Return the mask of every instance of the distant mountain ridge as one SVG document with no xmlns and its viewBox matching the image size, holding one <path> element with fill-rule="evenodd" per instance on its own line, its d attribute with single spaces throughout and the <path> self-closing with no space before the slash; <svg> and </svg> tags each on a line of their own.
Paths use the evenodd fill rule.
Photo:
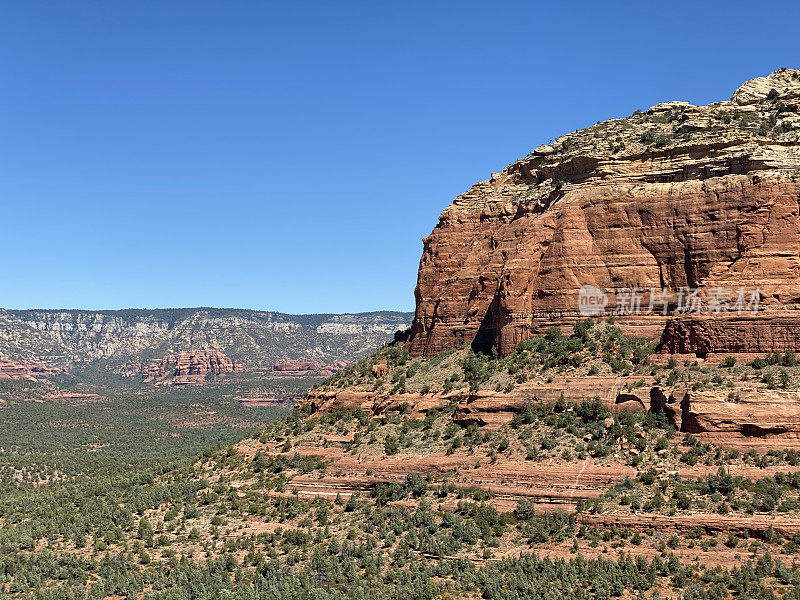
<svg viewBox="0 0 800 600">
<path fill-rule="evenodd" d="M 295 315 L 277 312 L 242 309 L 200 307 L 167 309 L 82 310 L 40 309 L 14 310 L 0 309 L 0 354 L 20 359 L 37 360 L 66 369 L 101 361 L 105 369 L 121 374 L 136 374 L 148 363 L 182 351 L 204 349 L 219 350 L 251 370 L 267 369 L 278 359 L 296 359 L 350 362 L 374 350 L 391 338 L 396 330 L 408 327 L 413 316 L 411 312 L 383 311 L 347 314 L 317 314 Z"/>
</svg>

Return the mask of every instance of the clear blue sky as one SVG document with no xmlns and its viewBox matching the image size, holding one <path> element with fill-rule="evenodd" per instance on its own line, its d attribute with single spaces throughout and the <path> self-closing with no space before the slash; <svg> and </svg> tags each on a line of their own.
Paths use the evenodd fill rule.
<svg viewBox="0 0 800 600">
<path fill-rule="evenodd" d="M 3 220 L 0 306 L 90 308 L 213 306 L 258 308 L 294 312 L 329 312 L 411 308 L 421 243 L 453 196 L 559 134 L 674 98 L 700 104 L 727 98 L 742 81 L 787 66 L 800 66 L 800 10 L 795 2 L 313 2 L 121 0 L 40 2 L 28 0 L 0 6 L 0 207 Z"/>
</svg>

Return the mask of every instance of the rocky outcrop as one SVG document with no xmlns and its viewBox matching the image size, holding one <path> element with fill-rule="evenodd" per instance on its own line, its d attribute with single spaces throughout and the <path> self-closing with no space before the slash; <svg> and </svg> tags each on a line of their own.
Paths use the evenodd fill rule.
<svg viewBox="0 0 800 600">
<path fill-rule="evenodd" d="M 493 429 L 506 425 L 530 403 L 553 403 L 560 399 L 577 403 L 596 395 L 614 413 L 624 410 L 664 412 L 676 431 L 693 434 L 701 439 L 728 447 L 757 448 L 764 450 L 776 447 L 800 448 L 800 390 L 739 389 L 724 389 L 693 390 L 682 388 L 664 388 L 654 383 L 653 378 L 632 377 L 559 377 L 548 383 L 526 383 L 509 392 L 482 390 L 475 392 L 464 389 L 445 394 L 402 393 L 398 394 L 379 393 L 352 389 L 312 389 L 303 400 L 313 412 L 329 413 L 342 408 L 360 408 L 369 415 L 379 417 L 408 408 L 412 418 L 424 418 L 431 409 L 442 410 L 449 406 L 455 406 L 454 421 L 464 426 L 475 424 Z M 629 384 L 635 381 L 642 385 L 631 389 Z"/>
<path fill-rule="evenodd" d="M 221 352 L 214 350 L 202 350 L 198 351 L 183 351 L 175 355 L 167 355 L 159 362 L 148 365 L 143 371 L 143 382 L 169 383 L 173 385 L 182 385 L 204 382 L 208 376 L 223 376 L 228 373 L 243 372 L 242 365 L 232 360 Z"/>
<path fill-rule="evenodd" d="M 23 380 L 35 382 L 42 378 L 45 378 L 65 372 L 62 369 L 51 367 L 37 361 L 27 360 L 12 360 L 11 358 L 0 356 L 0 380 Z"/>
<path fill-rule="evenodd" d="M 723 318 L 713 315 L 684 316 L 671 319 L 667 323 L 661 338 L 661 350 L 673 354 L 694 354 L 702 357 L 714 353 L 763 353 L 775 351 L 794 351 L 800 348 L 800 310 L 766 310 L 755 314 L 727 315 Z"/>
<path fill-rule="evenodd" d="M 394 394 L 351 389 L 331 389 L 315 388 L 307 393 L 304 401 L 313 412 L 328 413 L 340 408 L 362 408 L 368 415 L 381 416 L 388 412 L 396 412 L 408 405 L 414 418 L 422 418 L 432 409 L 441 410 L 450 405 L 456 405 L 454 420 L 463 425 L 476 424 L 494 429 L 509 423 L 514 415 L 522 411 L 529 402 L 540 403 L 554 403 L 560 399 L 578 403 L 597 395 L 610 411 L 617 412 L 624 409 L 635 411 L 646 411 L 650 408 L 649 385 L 653 378 L 630 377 L 630 381 L 641 380 L 644 387 L 631 390 L 625 389 L 626 378 L 614 376 L 589 376 L 579 377 L 559 376 L 549 383 L 526 382 L 507 392 L 485 389 L 477 391 L 462 389 L 447 393 L 431 393 L 425 394 L 410 392 Z M 386 367 L 385 363 L 377 363 L 374 367 Z"/>
<path fill-rule="evenodd" d="M 742 85 L 730 100 L 700 107 L 678 102 L 661 104 L 627 118 L 605 122 L 559 138 L 472 187 L 443 211 L 435 228 L 425 240 L 416 289 L 416 313 L 406 347 L 413 356 L 428 356 L 469 343 L 476 348 L 510 354 L 522 341 L 553 326 L 569 327 L 584 316 L 580 309 L 581 288 L 591 285 L 600 317 L 614 315 L 624 334 L 651 338 L 666 353 L 685 355 L 680 361 L 715 361 L 728 354 L 757 355 L 775 351 L 800 351 L 800 71 L 784 69 Z M 341 406 L 358 407 L 376 415 L 410 406 L 413 415 L 422 416 L 432 408 L 455 405 L 455 421 L 498 427 L 531 401 L 582 400 L 597 394 L 610 409 L 663 410 L 677 429 L 726 444 L 768 447 L 773 444 L 800 446 L 800 392 L 766 389 L 749 376 L 720 387 L 698 380 L 688 390 L 662 389 L 654 378 L 626 383 L 623 378 L 583 376 L 503 385 L 471 391 L 463 387 L 450 393 L 405 392 L 379 387 L 372 393 L 365 388 L 315 389 L 307 396 L 313 410 L 329 411 Z M 387 373 L 376 363 L 372 374 L 382 377 Z M 686 297 L 696 291 L 692 306 Z"/>
<path fill-rule="evenodd" d="M 761 447 L 767 449 L 775 447 L 800 447 L 800 391 L 768 390 L 727 392 L 720 390 L 693 391 L 689 390 L 662 390 L 656 387 L 651 390 L 652 409 L 665 411 L 670 421 L 680 432 L 696 434 L 706 440 L 721 443 L 726 446 Z"/>
<path fill-rule="evenodd" d="M 236 399 L 242 406 L 254 408 L 263 407 L 289 407 L 302 398 L 302 394 L 286 394 L 279 398 L 273 397 L 249 396 L 237 397 Z"/>
<path fill-rule="evenodd" d="M 326 362 L 294 359 L 283 359 L 274 363 L 271 367 L 270 372 L 272 376 L 283 377 L 303 377 L 307 376 L 328 377 L 345 367 L 347 363 L 343 361 Z"/>
<path fill-rule="evenodd" d="M 800 292 L 800 71 L 780 70 L 767 77 L 745 83 L 729 101 L 703 106 L 669 102 L 624 119 L 608 121 L 562 137 L 549 146 L 543 146 L 456 198 L 441 214 L 438 224 L 425 240 L 416 289 L 416 311 L 408 347 L 413 355 L 429 355 L 469 342 L 484 349 L 494 345 L 504 355 L 547 323 L 566 323 L 578 317 L 578 291 L 586 283 L 610 295 L 606 312 L 620 308 L 617 288 L 692 288 L 761 289 L 761 306 L 798 307 Z M 631 332 L 643 327 L 657 339 L 668 317 L 659 314 L 645 319 L 623 316 L 617 321 Z M 649 307 L 650 293 L 642 294 L 641 306 Z M 737 335 L 717 336 L 720 345 Z M 729 314 L 717 314 L 714 321 L 725 322 Z"/>
<path fill-rule="evenodd" d="M 59 392 L 47 396 L 46 398 L 49 400 L 78 406 L 105 401 L 107 398 L 101 395 L 91 393 Z"/>
<path fill-rule="evenodd" d="M 167 355 L 159 363 L 152 363 L 144 367 L 142 371 L 142 378 L 144 382 L 149 382 L 163 379 L 170 373 L 169 364 L 174 357 Z"/>
<path fill-rule="evenodd" d="M 242 372 L 242 366 L 215 349 L 193 352 L 182 352 L 177 355 L 173 383 L 185 383 L 204 379 L 208 374 L 219 376 L 229 373 Z"/>
</svg>

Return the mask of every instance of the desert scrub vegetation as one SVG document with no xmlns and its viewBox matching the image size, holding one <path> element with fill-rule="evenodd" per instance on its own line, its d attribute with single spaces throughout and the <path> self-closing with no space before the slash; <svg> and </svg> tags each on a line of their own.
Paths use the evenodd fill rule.
<svg viewBox="0 0 800 600">
<path fill-rule="evenodd" d="M 785 598 L 800 597 L 800 570 L 790 562 L 799 545 L 767 531 L 759 539 L 711 535 L 701 527 L 680 535 L 583 522 L 591 507 L 585 504 L 577 514 L 540 512 L 528 499 L 505 511 L 498 510 L 487 490 L 454 485 L 446 473 L 439 479 L 411 472 L 398 479 L 372 482 L 368 489 L 331 498 L 298 496 L 289 487 L 298 475 L 330 475 L 330 464 L 312 455 L 300 455 L 295 449 L 328 432 L 347 438 L 402 431 L 409 415 L 396 414 L 382 422 L 367 418 L 362 411 L 341 410 L 322 416 L 309 416 L 298 410 L 235 446 L 211 449 L 178 467 L 132 472 L 100 481 L 85 480 L 21 491 L 0 500 L 0 575 L 7 597 L 39 599 L 129 597 L 153 599 L 226 598 L 386 599 L 483 598 L 550 598 L 554 594 L 578 600 L 640 596 L 710 598 L 748 597 L 769 598 L 779 589 Z M 514 426 L 485 440 L 483 432 L 458 426 L 445 411 L 428 416 L 408 431 L 441 430 L 481 444 L 496 443 L 495 450 L 506 453 L 525 431 L 567 431 L 572 427 L 612 431 L 608 439 L 638 440 L 640 434 L 670 435 L 657 415 L 618 414 L 612 423 L 602 404 L 591 401 L 528 407 Z M 769 482 L 730 478 L 723 472 L 698 482 L 674 481 L 662 494 L 672 496 L 673 487 L 693 498 L 730 494 L 762 499 L 774 496 L 770 487 L 795 491 L 800 481 L 794 476 L 776 474 Z M 706 566 L 681 559 L 681 550 L 697 547 L 701 552 L 734 549 L 744 555 L 732 566 Z M 636 482 L 625 481 L 614 489 L 614 499 L 634 495 Z M 661 481 L 642 470 L 642 485 Z"/>
<path fill-rule="evenodd" d="M 69 391 L 48 382 L 0 380 L 0 396 L 4 401 L 0 415 L 3 439 L 0 449 L 0 496 L 12 492 L 30 490 L 55 482 L 65 483 L 85 477 L 103 478 L 125 473 L 135 465 L 147 464 L 152 467 L 184 461 L 211 447 L 228 444 L 289 413 L 291 409 L 281 406 L 260 408 L 256 411 L 242 406 L 217 387 L 212 391 L 202 386 L 177 391 L 158 389 L 134 393 L 102 396 L 88 403 L 52 399 Z M 292 388 L 297 381 L 277 383 L 272 389 L 276 392 Z"/>
<path fill-rule="evenodd" d="M 554 151 L 553 158 L 562 161 L 582 155 L 587 156 L 627 153 L 634 154 L 684 146 L 706 141 L 733 140 L 747 141 L 759 138 L 782 139 L 797 135 L 797 112 L 796 103 L 774 91 L 751 106 L 728 105 L 724 103 L 714 104 L 707 107 L 696 107 L 679 102 L 662 105 L 648 111 L 636 110 L 632 115 L 619 119 L 611 119 L 562 136 L 550 144 Z"/>
<path fill-rule="evenodd" d="M 465 458 L 465 466 L 484 462 L 555 463 L 590 460 L 601 463 L 628 465 L 646 471 L 654 467 L 658 473 L 701 465 L 712 467 L 751 467 L 759 469 L 800 465 L 800 452 L 790 449 L 771 449 L 765 453 L 727 449 L 701 441 L 691 434 L 678 435 L 663 412 L 634 412 L 624 409 L 612 415 L 598 398 L 593 397 L 577 403 L 561 399 L 548 403 L 530 402 L 505 425 L 493 429 L 459 421 L 455 403 L 450 403 L 444 410 L 432 409 L 423 416 L 413 417 L 407 404 L 398 411 L 369 417 L 360 409 L 353 411 L 342 409 L 321 416 L 313 415 L 304 419 L 302 431 L 291 429 L 266 430 L 260 440 L 283 446 L 288 436 L 294 436 L 295 442 L 306 447 L 328 448 L 331 439 L 339 439 L 342 449 L 357 458 L 403 457 L 434 453 L 449 455 L 457 453 Z"/>
<path fill-rule="evenodd" d="M 476 352 L 468 345 L 440 353 L 428 358 L 412 358 L 399 341 L 390 344 L 368 357 L 346 368 L 319 385 L 320 389 L 354 388 L 385 393 L 391 395 L 405 392 L 446 394 L 456 390 L 469 390 L 490 389 L 498 391 L 509 391 L 528 381 L 549 382 L 558 375 L 580 376 L 585 375 L 612 374 L 627 376 L 633 373 L 649 373 L 649 357 L 655 346 L 647 340 L 625 336 L 611 318 L 601 323 L 588 319 L 576 322 L 570 335 L 565 335 L 559 327 L 550 327 L 545 333 L 521 342 L 509 356 L 500 357 L 494 348 L 488 353 Z"/>
<path fill-rule="evenodd" d="M 798 464 L 800 455 L 777 450 L 765 455 L 725 451 L 675 433 L 662 414 L 623 411 L 612 415 L 598 398 L 576 402 L 529 403 L 509 424 L 494 430 L 458 422 L 455 404 L 414 417 L 408 404 L 380 417 L 344 408 L 320 415 L 297 409 L 232 446 L 215 447 L 166 462 L 131 460 L 125 468 L 98 474 L 74 470 L 69 480 L 49 479 L 46 485 L 11 485 L 20 475 L 8 469 L 1 471 L 7 481 L 0 502 L 0 595 L 12 598 L 54 599 L 125 597 L 156 599 L 222 598 L 395 599 L 549 597 L 553 592 L 573 598 L 684 595 L 688 589 L 699 598 L 729 598 L 744 593 L 766 598 L 778 588 L 791 598 L 800 592 L 800 573 L 792 563 L 800 548 L 800 540 L 766 532 L 753 537 L 715 534 L 701 528 L 673 536 L 653 529 L 591 523 L 591 515 L 650 511 L 654 514 L 709 512 L 796 514 L 800 481 L 793 473 L 775 473 L 751 480 L 717 470 L 699 480 L 682 479 L 671 474 L 689 461 L 741 465 Z M 498 461 L 523 464 L 586 461 L 635 466 L 637 475 L 613 487 L 596 502 L 580 501 L 577 513 L 545 512 L 526 499 L 503 509 L 493 491 L 468 480 L 469 468 Z M 430 453 L 457 454 L 458 468 L 424 474 L 412 471 L 397 477 L 375 476 L 366 469 L 361 487 L 341 494 L 300 495 L 297 486 L 343 481 L 333 457 L 398 461 Z M 520 352 L 514 360 L 551 360 L 567 348 L 566 357 L 589 352 L 578 328 L 570 337 L 552 334 Z M 742 553 L 730 566 L 705 568 L 680 556 L 686 551 Z M 604 352 L 620 353 L 621 340 L 612 332 L 606 337 L 586 332 L 601 362 Z M 634 364 L 635 343 L 624 351 L 631 368 L 653 368 L 644 361 Z"/>
<path fill-rule="evenodd" d="M 266 430 L 260 437 L 261 442 L 282 445 L 289 436 L 294 436 L 295 443 L 307 446 L 327 447 L 332 436 L 339 437 L 344 451 L 359 458 L 416 454 L 441 453 L 447 455 L 458 453 L 472 457 L 472 461 L 567 462 L 575 460 L 616 461 L 637 466 L 660 460 L 678 464 L 681 455 L 673 441 L 676 432 L 662 412 L 634 412 L 623 410 L 612 415 L 599 398 L 591 397 L 581 402 L 566 401 L 562 398 L 550 403 L 530 402 L 505 425 L 495 429 L 459 422 L 455 403 L 450 403 L 444 410 L 432 409 L 423 416 L 413 418 L 409 407 L 370 418 L 360 409 L 353 411 L 342 409 L 322 415 L 312 415 L 305 418 L 302 432 L 289 427 L 287 420 Z"/>
<path fill-rule="evenodd" d="M 773 475 L 752 479 L 731 474 L 727 465 L 707 475 L 695 478 L 681 477 L 677 472 L 651 466 L 640 470 L 635 478 L 627 478 L 610 489 L 596 500 L 582 503 L 579 509 L 587 512 L 633 513 L 640 512 L 665 514 L 671 516 L 682 513 L 700 513 L 743 516 L 764 513 L 797 515 L 800 510 L 800 475 L 796 472 L 778 472 Z M 793 553 L 797 551 L 799 537 L 788 540 L 775 539 L 775 543 L 792 543 L 785 550 Z"/>
<path fill-rule="evenodd" d="M 739 363 L 735 356 L 728 356 L 717 364 L 701 363 L 695 360 L 685 361 L 681 364 L 672 356 L 664 366 L 654 368 L 651 373 L 654 377 L 654 384 L 669 387 L 682 387 L 694 391 L 730 389 L 730 399 L 734 400 L 744 391 L 787 390 L 797 389 L 800 381 L 800 364 L 794 352 L 788 350 L 786 353 L 774 352 L 768 353 L 763 357 L 757 357 L 748 362 Z"/>
</svg>

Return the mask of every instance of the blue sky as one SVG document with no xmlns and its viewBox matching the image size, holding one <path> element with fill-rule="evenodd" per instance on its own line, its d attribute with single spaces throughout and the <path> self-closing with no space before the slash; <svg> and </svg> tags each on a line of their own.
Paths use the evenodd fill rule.
<svg viewBox="0 0 800 600">
<path fill-rule="evenodd" d="M 57 1 L 25 1 L 0 5 L 0 205 L 3 214 L 0 306 L 86 308 L 221 306 L 300 312 L 347 312 L 382 309 L 411 310 L 421 243 L 453 196 L 559 134 L 676 98 L 698 104 L 727 98 L 741 82 L 785 66 L 800 67 L 800 10 L 794 2 L 435 2 L 357 2 Z"/>
</svg>

